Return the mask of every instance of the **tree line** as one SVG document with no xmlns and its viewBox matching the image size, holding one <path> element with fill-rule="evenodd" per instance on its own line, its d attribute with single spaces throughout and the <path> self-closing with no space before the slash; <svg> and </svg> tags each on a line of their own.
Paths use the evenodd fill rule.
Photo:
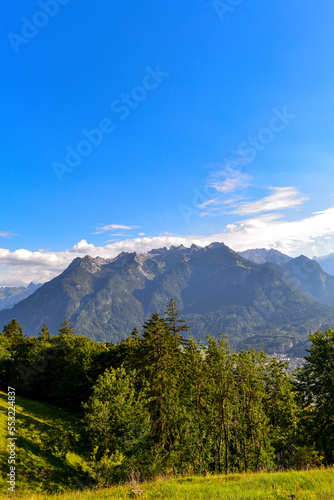
<svg viewBox="0 0 334 500">
<path fill-rule="evenodd" d="M 308 467 L 334 464 L 334 329 L 310 335 L 311 347 L 302 367 L 293 372 L 288 370 L 288 364 L 253 349 L 232 352 L 226 337 L 213 338 L 208 334 L 206 345 L 193 339 L 185 322 L 181 320 L 175 302 L 171 300 L 163 317 L 154 313 L 140 331 L 136 329 L 124 340 L 116 344 L 97 342 L 76 333 L 67 321 L 62 324 L 57 334 L 52 336 L 45 324 L 37 338 L 25 336 L 21 327 L 15 319 L 5 326 L 0 336 L 0 384 L 3 391 L 10 385 L 16 388 L 17 394 L 80 412 L 83 426 L 80 446 L 89 451 L 104 483 L 124 480 L 132 470 L 142 479 L 164 474 L 258 471 Z"/>
</svg>

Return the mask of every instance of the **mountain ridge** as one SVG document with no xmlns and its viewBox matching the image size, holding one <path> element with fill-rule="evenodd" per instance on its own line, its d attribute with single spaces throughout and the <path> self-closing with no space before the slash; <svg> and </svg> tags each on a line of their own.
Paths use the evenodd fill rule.
<svg viewBox="0 0 334 500">
<path fill-rule="evenodd" d="M 150 315 L 157 311 L 162 315 L 169 300 L 174 299 L 183 319 L 187 321 L 194 337 L 204 340 L 207 334 L 217 335 L 221 332 L 229 335 L 234 346 L 264 346 L 268 349 L 288 349 L 307 338 L 307 333 L 334 323 L 334 309 L 315 300 L 304 288 L 298 289 L 295 282 L 288 281 L 283 268 L 273 263 L 257 264 L 248 260 L 222 243 L 213 243 L 205 247 L 193 246 L 189 248 L 183 246 L 157 249 L 141 254 L 124 252 L 111 259 L 87 256 L 75 259 L 60 275 L 43 285 L 29 297 L 16 304 L 13 309 L 0 311 L 0 325 L 5 325 L 14 317 L 22 324 L 25 334 L 37 335 L 45 321 L 52 333 L 56 333 L 62 320 L 68 319 L 76 331 L 97 340 L 115 342 L 129 335 L 134 327 L 140 328 Z"/>
<path fill-rule="evenodd" d="M 271 262 L 280 265 L 287 263 L 292 258 L 272 248 L 268 250 L 268 249 L 263 248 L 261 249 L 251 249 L 238 253 L 243 257 L 255 263 L 261 264 Z"/>
<path fill-rule="evenodd" d="M 313 257 L 313 260 L 317 261 L 320 264 L 324 271 L 333 276 L 334 274 L 334 253 L 333 253 L 320 257 Z"/>
<path fill-rule="evenodd" d="M 22 300 L 30 295 L 42 285 L 40 284 L 34 284 L 32 281 L 28 286 L 12 287 L 0 287 L 0 311 L 6 309 L 10 308 Z"/>
</svg>

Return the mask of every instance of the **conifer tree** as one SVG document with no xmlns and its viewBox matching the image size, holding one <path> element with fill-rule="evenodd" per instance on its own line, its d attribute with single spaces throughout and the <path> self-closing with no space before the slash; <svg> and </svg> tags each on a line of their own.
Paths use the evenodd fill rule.
<svg viewBox="0 0 334 500">
<path fill-rule="evenodd" d="M 24 343 L 27 337 L 24 336 L 22 327 L 21 326 L 16 319 L 13 319 L 8 325 L 4 326 L 3 331 L 3 333 L 4 337 L 8 339 L 10 343 L 10 350 L 13 351 L 17 351 Z"/>
<path fill-rule="evenodd" d="M 236 413 L 236 383 L 234 375 L 234 369 L 236 361 L 236 357 L 231 352 L 228 344 L 225 338 L 217 340 L 209 336 L 207 338 L 209 343 L 207 357 L 207 361 L 209 376 L 209 405 L 210 419 L 212 422 L 212 428 L 215 438 L 216 469 L 221 473 L 223 466 L 227 475 L 229 471 L 231 444 L 235 421 L 238 417 Z"/>
<path fill-rule="evenodd" d="M 193 472 L 202 474 L 206 471 L 210 470 L 211 464 L 214 462 L 213 451 L 212 421 L 210 415 L 210 404 L 208 395 L 210 391 L 209 386 L 209 373 L 206 361 L 206 348 L 202 345 L 201 341 L 196 342 L 191 338 L 185 348 L 184 353 L 184 361 L 180 386 L 180 401 L 179 405 L 181 410 L 179 418 L 180 440 L 178 450 L 180 457 L 180 465 L 183 470 L 192 470 Z"/>
<path fill-rule="evenodd" d="M 15 318 L 10 323 L 3 328 L 3 336 L 8 342 L 8 346 L 7 348 L 11 356 L 11 360 L 9 372 L 9 376 L 12 384 L 16 385 L 16 387 L 20 387 L 23 381 L 26 383 L 27 378 L 29 375 L 29 370 L 27 371 L 29 363 L 29 353 L 35 344 L 36 338 L 34 337 L 29 337 L 24 335 L 23 330 L 21 326 Z"/>
<path fill-rule="evenodd" d="M 181 337 L 180 332 L 188 332 L 189 328 L 186 323 L 186 320 L 179 319 L 180 312 L 176 307 L 176 302 L 171 298 L 167 306 L 167 311 L 165 311 L 165 321 L 169 328 L 171 332 L 177 339 L 183 343 L 184 339 Z"/>
<path fill-rule="evenodd" d="M 180 375 L 180 369 L 181 365 L 180 358 L 182 354 L 180 348 L 181 344 L 179 338 L 175 336 L 164 319 L 156 313 L 144 324 L 142 335 L 138 341 L 137 339 L 138 344 L 133 361 L 133 365 L 138 371 L 139 378 L 144 378 L 148 381 L 150 389 L 149 393 L 152 399 L 150 404 L 150 408 L 153 424 L 152 430 L 156 443 L 164 449 L 171 449 L 176 438 L 177 431 L 175 424 L 175 416 L 177 411 L 178 401 L 178 386 Z"/>
<path fill-rule="evenodd" d="M 73 328 L 70 324 L 69 320 L 64 320 L 61 325 L 58 331 L 58 335 L 60 336 L 67 335 L 75 335 Z"/>
<path fill-rule="evenodd" d="M 250 470 L 257 470 L 262 467 L 265 468 L 273 465 L 274 451 L 270 434 L 271 433 L 269 418 L 265 410 L 266 397 L 264 375 L 264 368 L 266 361 L 266 355 L 262 352 L 257 352 L 253 350 L 246 351 L 242 350 L 237 356 L 235 371 L 235 378 L 237 390 L 236 399 L 236 414 L 239 416 L 235 423 L 235 439 L 238 464 L 238 468 L 245 471 Z"/>
<path fill-rule="evenodd" d="M 327 465 L 334 464 L 334 329 L 329 329 L 323 333 L 320 331 L 309 335 L 311 342 L 311 346 L 309 350 L 309 355 L 305 357 L 305 363 L 297 372 L 296 388 L 299 396 L 299 401 L 303 408 L 304 412 L 304 425 L 307 432 L 310 446 L 315 445 L 317 450 L 324 454 Z"/>
<path fill-rule="evenodd" d="M 265 406 L 270 425 L 270 438 L 275 451 L 277 462 L 280 467 L 290 467 L 292 458 L 292 448 L 296 444 L 297 436 L 297 430 L 300 411 L 298 407 L 294 390 L 292 375 L 288 370 L 288 362 L 278 361 L 273 357 L 266 362 L 264 369 L 263 377 L 265 385 L 266 397 Z"/>
<path fill-rule="evenodd" d="M 51 339 L 51 333 L 50 333 L 46 324 L 45 322 L 41 330 L 41 331 L 37 340 L 42 343 L 45 343 L 50 341 Z"/>
</svg>

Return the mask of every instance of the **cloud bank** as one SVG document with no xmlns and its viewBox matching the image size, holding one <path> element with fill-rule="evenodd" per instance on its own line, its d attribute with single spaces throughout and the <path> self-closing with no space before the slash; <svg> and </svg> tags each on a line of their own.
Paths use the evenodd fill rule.
<svg viewBox="0 0 334 500">
<path fill-rule="evenodd" d="M 19 249 L 12 252 L 7 249 L 0 249 L 0 286 L 10 286 L 26 284 L 32 281 L 36 283 L 48 281 L 64 270 L 74 258 L 89 255 L 94 257 L 113 258 L 121 252 L 132 252 L 143 253 L 155 248 L 194 244 L 204 246 L 214 241 L 223 242 L 236 251 L 241 251 L 251 248 L 274 248 L 292 256 L 303 254 L 310 257 L 330 254 L 334 249 L 334 206 L 323 211 L 314 213 L 309 217 L 293 221 L 282 220 L 282 215 L 276 213 L 264 214 L 242 220 L 224 227 L 221 232 L 208 236 L 189 235 L 177 236 L 166 234 L 154 237 L 147 236 L 121 240 L 102 246 L 96 246 L 83 239 L 71 248 L 58 252 L 40 250 L 35 252 L 24 249 Z M 299 204 L 299 198 L 296 192 L 290 191 L 291 197 L 276 197 L 275 207 L 284 206 L 294 203 Z M 259 205 L 253 205 L 251 210 L 258 212 Z M 245 209 L 242 213 L 249 213 Z"/>
</svg>

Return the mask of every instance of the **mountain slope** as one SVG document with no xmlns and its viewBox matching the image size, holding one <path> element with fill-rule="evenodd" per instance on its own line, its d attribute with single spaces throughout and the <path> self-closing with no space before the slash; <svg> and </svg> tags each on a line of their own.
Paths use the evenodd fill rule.
<svg viewBox="0 0 334 500">
<path fill-rule="evenodd" d="M 37 335 L 45 321 L 54 334 L 64 319 L 69 319 L 75 330 L 94 339 L 115 342 L 127 336 L 134 327 L 140 328 L 145 320 L 156 310 L 162 315 L 170 298 L 174 298 L 195 337 L 204 339 L 207 334 L 217 335 L 221 332 L 228 334 L 233 345 L 240 346 L 248 345 L 286 348 L 305 338 L 306 334 L 318 328 L 334 324 L 334 309 L 313 300 L 310 296 L 284 280 L 284 271 L 274 264 L 259 265 L 247 260 L 223 244 L 215 243 L 203 248 L 195 246 L 153 250 L 145 254 L 123 253 L 113 259 L 107 260 L 88 257 L 75 259 L 63 273 L 41 287 L 32 295 L 9 310 L 0 311 L 0 326 L 6 324 L 14 317 L 21 323 L 26 334 Z"/>
<path fill-rule="evenodd" d="M 313 298 L 323 303 L 334 306 L 334 277 L 327 274 L 317 262 L 302 255 L 291 260 L 282 266 L 293 279 L 295 282 L 294 284 L 301 290 L 305 291 Z"/>
<path fill-rule="evenodd" d="M 330 254 L 322 257 L 314 257 L 314 260 L 318 262 L 321 266 L 324 271 L 330 275 L 334 275 L 334 252 Z"/>
<path fill-rule="evenodd" d="M 274 249 L 268 249 L 270 250 L 264 248 L 260 249 L 251 249 L 238 253 L 246 259 L 250 260 L 255 263 L 261 264 L 270 262 L 275 264 L 282 265 L 288 262 L 292 258 Z"/>
<path fill-rule="evenodd" d="M 4 287 L 0 288 L 0 311 L 4 309 L 10 308 L 14 305 L 30 295 L 42 285 L 39 284 L 35 285 L 34 283 L 30 283 L 27 287 Z"/>
</svg>

